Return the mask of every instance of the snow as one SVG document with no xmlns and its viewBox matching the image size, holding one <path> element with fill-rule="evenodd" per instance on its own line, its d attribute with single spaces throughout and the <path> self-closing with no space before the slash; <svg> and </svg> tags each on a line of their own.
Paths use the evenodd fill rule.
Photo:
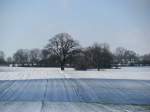
<svg viewBox="0 0 150 112">
<path fill-rule="evenodd" d="M 71 68 L 67 68 L 65 71 L 61 71 L 60 68 L 30 68 L 12 67 L 0 67 L 0 80 L 18 80 L 35 79 L 46 79 L 63 78 L 61 79 L 67 78 L 71 78 L 78 79 L 83 78 L 83 79 L 87 78 L 100 79 L 124 79 L 141 80 L 150 80 L 150 67 L 123 67 L 120 69 L 110 69 L 98 71 L 94 70 L 80 71 L 75 71 L 75 70 Z"/>
<path fill-rule="evenodd" d="M 64 71 L 62 71 L 58 68 L 33 68 L 11 67 L 0 67 L 0 112 L 150 112 L 150 67 L 124 67 L 121 69 L 110 69 L 98 71 L 94 70 L 80 71 L 76 71 L 72 68 L 68 68 Z"/>
<path fill-rule="evenodd" d="M 86 102 L 93 103 L 98 102 L 96 103 L 115 104 L 150 104 L 150 81 L 130 80 L 125 80 L 117 79 L 119 80 L 105 79 L 45 79 L 43 80 L 26 80 L 6 81 L 0 81 L 0 101 L 41 101 L 62 102 Z"/>
<path fill-rule="evenodd" d="M 109 105 L 94 103 L 79 103 L 81 102 L 76 103 L 68 102 L 64 102 L 60 103 L 60 102 L 27 102 L 22 102 L 18 101 L 20 102 L 0 102 L 0 111 L 3 112 L 149 112 L 149 111 L 145 106 L 127 105 L 119 105 L 107 104 Z"/>
</svg>

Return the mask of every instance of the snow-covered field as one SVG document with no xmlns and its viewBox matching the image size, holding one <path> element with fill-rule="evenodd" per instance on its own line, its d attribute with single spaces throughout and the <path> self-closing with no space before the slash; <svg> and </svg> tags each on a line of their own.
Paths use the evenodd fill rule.
<svg viewBox="0 0 150 112">
<path fill-rule="evenodd" d="M 0 67 L 0 80 L 18 80 L 35 79 L 48 79 L 59 78 L 57 79 L 64 78 L 72 78 L 76 79 L 81 78 L 106 79 L 125 79 L 142 80 L 150 80 L 150 67 L 124 67 L 121 69 L 110 69 L 98 71 L 96 70 L 78 71 L 73 70 L 75 69 L 70 68 L 66 68 L 64 72 L 60 71 L 60 68 L 25 68 L 19 67 L 17 68 L 13 67 Z"/>
<path fill-rule="evenodd" d="M 68 67 L 63 73 L 59 68 L 26 68 L 0 67 L 0 112 L 150 112 L 150 67 L 125 67 L 121 69 L 111 69 L 99 71 L 94 70 L 82 71 L 76 71 Z"/>
</svg>

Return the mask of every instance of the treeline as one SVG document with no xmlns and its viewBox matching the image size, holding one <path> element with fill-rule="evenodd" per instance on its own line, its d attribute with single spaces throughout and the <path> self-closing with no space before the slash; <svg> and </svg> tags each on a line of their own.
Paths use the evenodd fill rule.
<svg viewBox="0 0 150 112">
<path fill-rule="evenodd" d="M 8 57 L 6 60 L 4 52 L 0 51 L 0 65 L 8 65 L 26 67 L 61 67 L 61 70 L 64 70 L 64 67 L 73 67 L 78 70 L 84 70 L 92 68 L 96 68 L 98 70 L 106 68 L 110 68 L 114 67 L 117 68 L 121 66 L 145 66 L 150 65 L 150 54 L 145 54 L 147 55 L 140 56 L 136 53 L 134 51 L 130 50 L 120 47 L 116 48 L 116 51 L 113 53 L 110 49 L 109 45 L 105 43 L 101 44 L 99 43 L 95 43 L 92 45 L 88 47 L 84 48 L 80 46 L 79 42 L 75 40 L 67 33 L 59 33 L 49 40 L 49 41 L 46 46 L 42 49 L 30 49 L 32 50 L 24 49 L 20 49 L 15 52 L 12 57 Z"/>
</svg>

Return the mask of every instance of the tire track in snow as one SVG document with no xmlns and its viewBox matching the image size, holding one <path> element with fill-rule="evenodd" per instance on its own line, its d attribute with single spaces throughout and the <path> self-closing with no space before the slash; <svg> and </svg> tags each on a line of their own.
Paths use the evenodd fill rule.
<svg viewBox="0 0 150 112">
<path fill-rule="evenodd" d="M 46 103 L 45 105 L 47 91 L 48 85 L 48 80 L 47 78 L 44 88 L 45 86 L 44 91 L 44 93 L 42 102 L 41 103 L 41 107 L 40 112 L 46 112 L 44 110 Z"/>
<path fill-rule="evenodd" d="M 7 84 L 10 81 L 5 81 L 1 83 L 6 83 L 6 89 L 0 93 L 0 101 L 39 101 L 66 102 L 94 102 L 104 103 L 125 104 L 150 104 L 150 87 L 146 84 L 141 83 L 141 81 L 137 81 L 119 80 L 112 80 L 98 79 L 100 80 L 94 79 L 51 79 L 47 80 L 30 80 L 14 81 L 14 82 L 9 88 Z M 5 88 L 3 84 L 1 86 L 0 84 L 0 88 Z M 150 84 L 150 80 L 145 82 L 146 83 Z M 138 82 L 138 86 L 135 88 L 137 84 Z M 130 85 L 132 86 L 127 86 Z"/>
</svg>

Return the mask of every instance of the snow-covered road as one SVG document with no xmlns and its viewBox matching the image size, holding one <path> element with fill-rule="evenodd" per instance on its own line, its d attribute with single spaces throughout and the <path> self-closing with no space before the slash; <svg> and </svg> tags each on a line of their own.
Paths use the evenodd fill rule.
<svg viewBox="0 0 150 112">
<path fill-rule="evenodd" d="M 99 71 L 75 71 L 71 69 L 67 69 L 65 72 L 61 72 L 59 69 L 55 68 L 51 69 L 47 68 L 8 68 L 2 67 L 0 70 L 0 112 L 150 112 L 150 68 L 125 68 L 117 70 L 113 69 L 97 72 Z"/>
</svg>

